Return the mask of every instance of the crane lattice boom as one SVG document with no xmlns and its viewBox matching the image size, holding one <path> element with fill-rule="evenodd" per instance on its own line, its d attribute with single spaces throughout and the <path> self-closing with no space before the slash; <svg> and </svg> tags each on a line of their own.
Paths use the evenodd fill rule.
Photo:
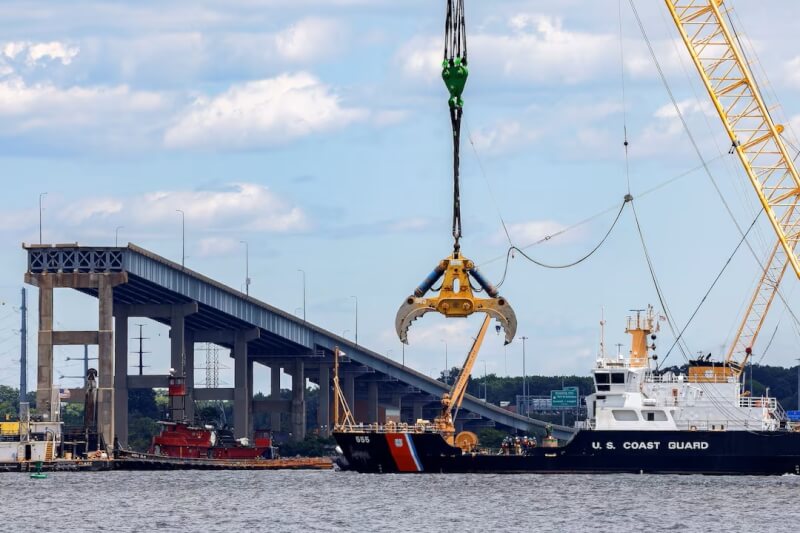
<svg viewBox="0 0 800 533">
<path fill-rule="evenodd" d="M 800 213 L 797 208 L 800 190 L 800 177 L 781 137 L 783 127 L 774 123 L 744 56 L 735 43 L 731 32 L 723 18 L 722 0 L 665 0 L 675 23 L 731 140 L 733 149 L 737 154 L 778 238 L 778 242 L 770 257 L 726 360 L 736 365 L 738 374 L 742 371 L 788 265 L 800 276 L 800 261 L 795 252 L 800 235 Z"/>
</svg>

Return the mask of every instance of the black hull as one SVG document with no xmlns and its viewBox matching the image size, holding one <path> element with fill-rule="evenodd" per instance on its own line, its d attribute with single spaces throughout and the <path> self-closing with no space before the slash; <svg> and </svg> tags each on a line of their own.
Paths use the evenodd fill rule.
<svg viewBox="0 0 800 533">
<path fill-rule="evenodd" d="M 340 466 L 363 473 L 633 473 L 668 474 L 765 475 L 800 474 L 800 432 L 692 431 L 585 431 L 578 432 L 565 446 L 554 448 L 534 448 L 526 455 L 463 454 L 460 449 L 449 446 L 438 433 L 333 433 L 344 454 Z"/>
</svg>

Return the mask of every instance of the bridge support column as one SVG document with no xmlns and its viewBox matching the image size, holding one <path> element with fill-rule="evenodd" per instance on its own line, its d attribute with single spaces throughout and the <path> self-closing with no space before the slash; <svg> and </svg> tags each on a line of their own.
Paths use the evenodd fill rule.
<svg viewBox="0 0 800 533">
<path fill-rule="evenodd" d="M 51 405 L 53 378 L 53 289 L 52 277 L 47 276 L 40 276 L 38 285 L 39 291 L 39 321 L 38 344 L 36 408 L 41 413 L 46 413 L 52 420 L 55 415 L 55 406 Z"/>
<path fill-rule="evenodd" d="M 297 359 L 295 363 L 294 371 L 292 375 L 292 401 L 291 405 L 292 439 L 295 441 L 301 441 L 305 439 L 306 426 L 305 415 L 306 416 L 304 395 L 305 391 L 305 366 L 302 359 Z"/>
<path fill-rule="evenodd" d="M 424 402 L 419 401 L 415 401 L 413 404 L 413 423 L 416 423 L 417 420 L 424 418 L 423 412 Z"/>
<path fill-rule="evenodd" d="M 195 347 L 194 334 L 192 331 L 184 329 L 184 351 L 185 355 L 184 362 L 184 367 L 186 391 L 185 404 L 185 417 L 188 421 L 193 422 L 195 413 L 194 393 L 195 387 Z"/>
<path fill-rule="evenodd" d="M 234 397 L 234 434 L 236 438 L 242 438 L 249 437 L 251 399 L 251 392 L 248 387 L 249 383 L 248 374 L 248 350 L 247 341 L 243 332 L 237 332 L 234 344 L 234 372 L 235 376 L 234 380 L 235 384 Z"/>
<path fill-rule="evenodd" d="M 320 429 L 320 434 L 326 437 L 330 435 L 330 396 L 331 392 L 330 371 L 330 367 L 321 363 L 319 370 L 319 402 L 317 416 L 317 423 Z"/>
<path fill-rule="evenodd" d="M 116 433 L 115 437 L 121 446 L 127 447 L 128 441 L 128 403 L 129 399 L 128 388 L 128 311 L 127 306 L 118 303 L 114 308 L 114 353 L 115 365 L 114 372 L 114 422 Z"/>
<path fill-rule="evenodd" d="M 114 413 L 114 342 L 113 319 L 113 286 L 107 276 L 101 276 L 98 283 L 99 317 L 98 340 L 98 371 L 99 375 L 98 392 L 98 427 L 108 449 L 112 446 L 115 434 Z"/>
<path fill-rule="evenodd" d="M 271 382 L 270 387 L 270 399 L 276 401 L 280 400 L 280 390 L 281 368 L 280 364 L 273 364 L 270 368 L 270 378 Z M 276 433 L 281 431 L 281 413 L 278 411 L 273 411 L 270 415 L 270 424 L 272 432 Z"/>
<path fill-rule="evenodd" d="M 254 396 L 253 378 L 254 360 L 247 358 L 247 386 L 248 396 L 247 407 L 248 411 L 247 420 L 247 427 L 246 429 L 248 438 L 252 438 L 253 434 L 253 394 Z"/>
<path fill-rule="evenodd" d="M 393 393 L 391 399 L 391 405 L 396 408 L 398 409 L 402 409 L 402 396 L 404 396 L 400 393 Z"/>
<path fill-rule="evenodd" d="M 379 423 L 378 391 L 378 383 L 374 381 L 368 382 L 368 393 L 367 416 L 369 423 Z"/>
</svg>

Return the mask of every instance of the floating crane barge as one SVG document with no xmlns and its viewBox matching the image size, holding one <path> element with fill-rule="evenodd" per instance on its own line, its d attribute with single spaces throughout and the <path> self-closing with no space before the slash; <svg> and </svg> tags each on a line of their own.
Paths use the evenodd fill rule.
<svg viewBox="0 0 800 533">
<path fill-rule="evenodd" d="M 650 368 L 648 336 L 655 335 L 657 326 L 651 310 L 644 315 L 640 314 L 629 318 L 627 331 L 632 337 L 630 357 L 600 357 L 592 371 L 596 391 L 586 398 L 588 416 L 571 439 L 562 444 L 548 434 L 538 447 L 529 447 L 518 453 L 481 448 L 474 434 L 466 431 L 454 436 L 451 412 L 458 404 L 488 322 L 487 318 L 452 391 L 442 399 L 442 414 L 432 422 L 420 420 L 415 424 L 356 425 L 345 406 L 340 410 L 346 414 L 333 432 L 342 453 L 339 464 L 344 469 L 373 473 L 605 473 L 741 474 L 760 475 L 800 474 L 800 425 L 793 426 L 774 397 L 755 398 L 744 392 L 734 366 L 700 359 L 691 362 L 686 373 L 671 371 L 658 372 Z M 340 391 L 335 394 L 341 402 L 343 397 Z"/>
</svg>

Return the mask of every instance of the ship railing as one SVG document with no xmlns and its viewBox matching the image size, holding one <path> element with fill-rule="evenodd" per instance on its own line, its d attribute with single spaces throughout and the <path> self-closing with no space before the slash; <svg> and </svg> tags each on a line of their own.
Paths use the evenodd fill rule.
<svg viewBox="0 0 800 533">
<path fill-rule="evenodd" d="M 365 432 L 388 433 L 402 432 L 421 433 L 432 433 L 438 431 L 435 425 L 431 424 L 410 424 L 404 423 L 374 424 L 361 424 L 345 424 L 336 426 L 334 431 L 339 431 L 347 433 L 361 433 Z"/>
<path fill-rule="evenodd" d="M 715 383 L 719 384 L 730 383 L 732 378 L 713 376 L 708 378 L 704 377 L 700 379 L 692 378 L 683 374 L 679 375 L 659 375 L 649 374 L 645 379 L 646 382 L 653 383 L 669 383 L 673 384 L 684 383 Z"/>
<path fill-rule="evenodd" d="M 739 406 L 745 408 L 766 408 L 776 410 L 780 407 L 775 397 L 759 397 L 743 396 L 739 398 Z"/>
</svg>

